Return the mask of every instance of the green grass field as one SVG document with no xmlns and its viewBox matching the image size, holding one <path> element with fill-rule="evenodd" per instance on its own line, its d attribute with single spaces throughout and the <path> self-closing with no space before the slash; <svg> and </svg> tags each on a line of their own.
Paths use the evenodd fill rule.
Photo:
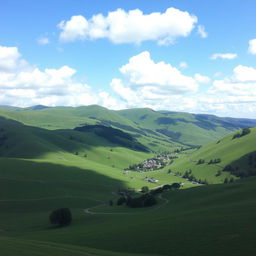
<svg viewBox="0 0 256 256">
<path fill-rule="evenodd" d="M 254 154 L 255 150 L 256 128 L 251 128 L 251 133 L 245 136 L 236 139 L 232 139 L 234 134 L 232 134 L 223 138 L 207 145 L 197 150 L 185 152 L 184 154 L 180 155 L 178 159 L 174 161 L 172 165 L 165 167 L 166 170 L 170 168 L 175 172 L 181 172 L 183 175 L 186 170 L 191 169 L 193 174 L 198 178 L 203 179 L 207 179 L 211 183 L 222 183 L 226 177 L 229 178 L 234 177 L 228 172 L 222 171 L 225 166 L 229 165 L 234 163 L 241 168 L 241 172 L 255 169 L 255 165 L 249 165 L 248 157 L 243 157 L 250 154 Z M 221 162 L 216 164 L 208 164 L 211 159 L 217 159 L 221 159 Z M 199 159 L 205 160 L 205 164 L 197 164 Z M 221 171 L 221 175 L 216 177 L 218 171 Z"/>
<path fill-rule="evenodd" d="M 179 255 L 183 256 L 218 255 L 254 255 L 256 251 L 254 244 L 256 236 L 256 179 L 253 177 L 239 180 L 227 171 L 215 176 L 226 165 L 235 164 L 243 170 L 252 170 L 256 167 L 248 162 L 248 156 L 256 151 L 255 142 L 256 128 L 251 128 L 251 134 L 232 140 L 233 134 L 196 149 L 187 150 L 173 155 L 177 156 L 173 163 L 160 170 L 145 172 L 130 171 L 125 174 L 122 170 L 132 164 L 139 163 L 156 155 L 151 150 L 147 152 L 136 151 L 131 148 L 113 143 L 92 131 L 80 132 L 70 129 L 80 124 L 96 124 L 92 117 L 105 118 L 106 109 L 91 105 L 90 112 L 84 113 L 86 108 L 59 108 L 36 110 L 1 110 L 0 129 L 0 239 L 1 253 L 8 256 L 59 255 L 118 255 L 122 256 L 135 255 Z M 124 206 L 108 206 L 109 199 L 115 203 L 119 197 L 116 193 L 120 188 L 134 188 L 138 192 L 142 186 L 151 188 L 182 181 L 184 185 L 181 190 L 164 192 L 157 200 L 158 204 L 152 207 L 135 209 Z M 123 114 L 130 111 L 108 112 L 109 120 L 137 129 L 149 126 L 163 113 L 145 109 L 141 109 L 128 117 Z M 154 143 L 158 146 L 155 151 L 172 151 L 182 145 L 160 135 L 159 141 L 156 140 L 157 134 L 148 134 L 134 137 L 145 146 Z M 64 207 L 71 208 L 73 218 L 71 225 L 63 228 L 55 228 L 49 222 L 49 215 L 53 210 Z M 183 173 L 190 169 L 197 178 L 207 179 L 211 185 L 198 185 L 173 174 L 177 172 Z M 185 113 L 168 113 L 178 119 L 185 118 Z M 210 165 L 206 163 L 215 158 L 221 158 L 221 163 Z M 160 180 L 155 184 L 144 180 L 146 176 Z M 236 178 L 234 183 L 222 184 L 225 178 Z M 194 116 L 186 114 L 186 120 L 195 121 Z M 201 135 L 214 138 L 212 131 Z M 133 122 L 141 118 L 144 123 L 139 125 Z M 205 164 L 196 164 L 199 159 L 205 159 Z M 140 117 L 146 115 L 150 115 L 151 121 Z M 191 132 L 192 137 L 198 135 Z M 122 131 L 127 131 L 123 126 Z M 136 135 L 134 131 L 129 133 Z"/>
</svg>

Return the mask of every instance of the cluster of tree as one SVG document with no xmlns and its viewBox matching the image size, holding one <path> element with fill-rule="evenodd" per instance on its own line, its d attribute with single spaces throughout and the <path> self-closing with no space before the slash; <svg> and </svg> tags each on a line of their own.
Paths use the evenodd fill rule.
<svg viewBox="0 0 256 256">
<path fill-rule="evenodd" d="M 184 178 L 190 181 L 191 182 L 199 183 L 200 184 L 204 184 L 208 185 L 209 184 L 207 180 L 198 179 L 192 174 L 192 170 L 191 169 L 186 171 L 185 172 L 182 177 L 183 178 Z"/>
<path fill-rule="evenodd" d="M 229 178 L 231 179 L 225 178 L 224 183 L 233 183 L 235 181 L 233 177 Z"/>
<path fill-rule="evenodd" d="M 212 159 L 208 162 L 209 166 L 211 164 L 217 164 L 221 162 L 221 159 L 219 158 L 215 158 L 217 159 Z"/>
<path fill-rule="evenodd" d="M 124 195 L 118 199 L 116 204 L 119 205 L 126 205 L 129 207 L 135 208 L 144 207 L 149 207 L 154 205 L 157 204 L 157 199 L 156 201 L 155 195 L 159 194 L 167 190 L 176 190 L 180 188 L 182 184 L 178 183 L 173 183 L 171 184 L 166 184 L 162 186 L 155 189 L 149 190 L 150 189 L 146 186 L 144 186 L 141 188 L 141 192 L 144 193 L 144 194 L 138 197 L 133 197 L 130 195 Z M 112 205 L 111 202 L 110 205 Z"/>
<path fill-rule="evenodd" d="M 170 184 L 166 184 L 162 186 L 157 188 L 150 191 L 151 194 L 155 195 L 163 192 L 167 190 L 176 190 L 180 188 L 181 186 L 181 184 L 179 183 L 174 183 Z"/>
<path fill-rule="evenodd" d="M 69 225 L 71 223 L 72 219 L 72 215 L 70 209 L 66 208 L 61 208 L 56 210 L 55 210 L 50 214 L 49 219 L 51 223 L 55 225 L 62 226 Z"/>
<path fill-rule="evenodd" d="M 241 133 L 238 133 L 234 134 L 233 139 L 239 138 L 244 136 L 250 133 L 252 131 L 248 128 L 244 128 Z"/>
<path fill-rule="evenodd" d="M 152 206 L 158 203 L 154 196 L 151 193 L 147 193 L 142 195 L 141 196 L 132 198 L 131 196 L 124 197 L 120 197 L 117 201 L 117 205 L 121 205 L 125 204 L 129 207 L 133 208 L 148 207 Z"/>
<path fill-rule="evenodd" d="M 205 160 L 204 159 L 200 159 L 197 161 L 197 165 L 204 164 L 205 162 Z"/>
</svg>

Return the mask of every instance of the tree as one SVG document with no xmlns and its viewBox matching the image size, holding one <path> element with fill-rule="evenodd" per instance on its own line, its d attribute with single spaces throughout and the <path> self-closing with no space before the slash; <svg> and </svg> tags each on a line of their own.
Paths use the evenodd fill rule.
<svg viewBox="0 0 256 256">
<path fill-rule="evenodd" d="M 197 161 L 197 165 L 204 164 L 205 162 L 205 160 L 204 159 L 200 159 Z"/>
<path fill-rule="evenodd" d="M 168 190 L 172 188 L 172 185 L 168 184 L 164 184 L 166 185 L 163 185 L 162 189 L 164 190 Z"/>
<path fill-rule="evenodd" d="M 250 133 L 251 132 L 249 128 L 244 128 L 242 131 L 241 136 L 244 136 Z"/>
<path fill-rule="evenodd" d="M 149 191 L 149 190 L 148 186 L 144 186 L 141 188 L 141 192 L 144 193 L 148 193 Z"/>
<path fill-rule="evenodd" d="M 125 197 L 120 197 L 117 201 L 117 205 L 124 205 L 122 204 L 126 203 L 126 201 L 127 201 Z"/>
<path fill-rule="evenodd" d="M 178 183 L 174 183 L 171 185 L 173 189 L 179 189 L 181 185 Z"/>
<path fill-rule="evenodd" d="M 69 225 L 71 223 L 72 219 L 72 215 L 70 209 L 66 208 L 61 208 L 52 212 L 49 217 L 51 223 L 54 224 L 61 226 Z"/>
<path fill-rule="evenodd" d="M 144 207 L 149 207 L 154 205 L 157 204 L 157 201 L 153 195 L 148 194 L 147 193 L 143 199 L 144 199 Z"/>
</svg>

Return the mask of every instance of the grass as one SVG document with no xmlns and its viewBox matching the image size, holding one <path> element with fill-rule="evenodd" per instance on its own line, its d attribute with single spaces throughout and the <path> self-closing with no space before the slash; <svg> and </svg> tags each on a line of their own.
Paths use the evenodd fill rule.
<svg viewBox="0 0 256 256">
<path fill-rule="evenodd" d="M 227 136 L 222 139 L 209 144 L 197 150 L 180 155 L 178 159 L 175 159 L 173 164 L 165 168 L 166 170 L 171 168 L 173 172 L 179 172 L 183 173 L 187 170 L 191 169 L 193 174 L 197 178 L 203 179 L 207 179 L 211 183 L 223 183 L 225 178 L 235 177 L 230 174 L 230 173 L 222 171 L 225 166 L 236 162 L 236 165 L 240 167 L 242 171 L 250 170 L 255 167 L 248 164 L 248 158 L 244 160 L 243 156 L 256 152 L 255 151 L 256 128 L 251 128 L 251 133 L 245 136 L 241 137 L 237 139 L 233 139 L 233 134 Z M 221 162 L 217 164 L 213 164 L 209 165 L 208 162 L 212 159 L 217 159 L 217 158 L 221 159 Z M 206 163 L 198 165 L 197 163 L 199 159 L 204 159 Z M 221 171 L 221 175 L 216 177 L 217 171 Z"/>
<path fill-rule="evenodd" d="M 24 214 L 23 219 L 25 226 L 25 219 L 30 224 L 15 233 L 15 239 L 32 240 L 47 243 L 55 243 L 67 246 L 73 246 L 95 248 L 105 251 L 114 251 L 122 253 L 139 253 L 161 255 L 237 255 L 251 255 L 255 254 L 254 242 L 256 226 L 255 178 L 231 184 L 226 184 L 206 186 L 177 191 L 167 192 L 162 196 L 168 199 L 169 203 L 148 209 L 132 209 L 120 206 L 122 210 L 129 214 L 95 215 L 85 214 L 82 209 L 73 210 L 74 214 L 74 221 L 72 225 L 61 229 L 49 229 L 49 225 L 43 219 L 40 213 L 36 216 Z M 97 210 L 117 212 L 116 207 L 107 206 Z M 22 214 L 19 214 L 18 222 L 22 223 Z M 42 225 L 36 226 L 36 220 Z M 41 205 L 37 207 L 45 208 Z"/>
<path fill-rule="evenodd" d="M 12 238 L 0 238 L 1 249 L 1 253 L 6 256 L 10 256 L 15 255 L 24 256 L 28 255 L 41 256 L 55 255 L 68 256 L 72 255 L 73 256 L 120 256 L 118 255 L 125 256 L 142 256 L 145 254 L 133 254 L 116 252 L 99 250 L 98 249 L 78 246 L 65 245 L 56 243 L 45 242 Z"/>
<path fill-rule="evenodd" d="M 63 107 L 45 108 L 37 110 L 18 109 L 14 107 L 0 106 L 0 116 L 16 120 L 25 124 L 51 130 L 62 129 L 72 129 L 80 125 L 101 123 L 118 128 L 136 135 L 139 141 L 146 144 L 152 151 L 165 151 L 169 149 L 167 148 L 180 146 L 181 143 L 196 145 L 200 145 L 208 143 L 228 134 L 230 132 L 244 127 L 245 124 L 251 126 L 256 124 L 255 120 L 221 118 L 208 115 L 197 115 L 186 113 L 162 111 L 154 111 L 146 108 L 117 111 L 111 110 L 95 105 L 85 106 L 75 108 L 71 107 Z M 161 143 L 155 142 L 160 140 Z"/>
<path fill-rule="evenodd" d="M 183 172 L 191 168 L 196 177 L 208 180 L 212 183 L 222 183 L 225 177 L 232 177 L 228 172 L 222 172 L 220 176 L 216 176 L 217 171 L 229 163 L 238 162 L 245 168 L 251 168 L 244 157 L 255 151 L 255 143 L 256 129 L 251 129 L 251 133 L 234 141 L 231 135 L 196 150 L 185 151 L 179 154 L 172 164 L 161 170 L 141 173 L 132 171 L 124 174 L 122 170 L 132 164 L 141 162 L 155 154 L 132 150 L 110 142 L 92 132 L 79 132 L 68 129 L 81 120 L 94 121 L 88 114 L 84 114 L 86 108 L 55 108 L 35 111 L 15 111 L 24 114 L 12 114 L 14 119 L 24 120 L 33 127 L 5 119 L 0 120 L 0 138 L 6 135 L 7 139 L 0 139 L 0 237 L 1 253 L 8 256 L 25 255 L 118 255 L 122 256 L 137 255 L 178 255 L 182 256 L 217 255 L 252 255 L 256 253 L 254 242 L 256 235 L 256 178 L 241 179 L 231 184 L 221 184 L 196 186 L 180 177 L 168 173 L 168 169 Z M 138 190 L 143 186 L 153 187 L 175 182 L 185 182 L 183 190 L 164 192 L 157 205 L 153 207 L 140 209 L 132 209 L 125 206 L 102 206 L 110 200 L 116 201 L 119 197 L 114 193 L 120 188 L 134 188 Z M 161 115 L 166 114 L 142 108 L 132 119 L 132 110 L 129 117 L 124 117 L 125 111 L 109 113 L 111 121 L 122 122 L 126 118 L 126 125 L 138 129 L 138 124 L 133 123 L 143 115 L 148 115 L 150 119 L 142 118 L 141 128 L 149 126 Z M 54 209 L 68 207 L 72 210 L 73 220 L 72 225 L 62 228 L 52 228 L 48 220 L 49 215 Z M 195 121 L 194 115 L 179 113 L 167 113 L 177 118 Z M 148 136 L 136 137 L 145 144 L 155 141 L 158 145 L 163 143 L 163 137 L 158 141 Z M 200 158 L 207 162 L 216 158 L 222 158 L 219 165 L 195 164 Z M 93 106 L 89 112 L 104 118 L 106 110 Z M 172 149 L 178 145 L 166 141 L 164 146 L 158 146 L 157 150 Z M 155 184 L 144 181 L 145 176 L 157 178 L 159 182 Z M 44 124 L 54 122 L 49 130 L 36 127 Z M 83 210 L 90 208 L 98 214 L 88 214 Z M 68 112 L 66 125 L 63 114 Z M 176 120 L 176 128 L 182 126 Z M 191 131 L 191 135 L 197 137 L 196 132 Z M 53 120 L 59 114 L 61 119 Z M 50 114 L 52 119 L 48 119 Z"/>
</svg>

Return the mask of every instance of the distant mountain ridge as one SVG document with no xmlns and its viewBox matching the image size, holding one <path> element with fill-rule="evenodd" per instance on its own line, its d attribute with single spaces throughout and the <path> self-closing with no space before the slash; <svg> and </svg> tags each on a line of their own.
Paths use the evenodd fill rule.
<svg viewBox="0 0 256 256">
<path fill-rule="evenodd" d="M 112 127 L 129 133 L 138 138 L 139 142 L 152 148 L 158 143 L 168 145 L 191 145 L 195 146 L 199 145 L 203 145 L 220 138 L 239 129 L 256 126 L 256 119 L 221 117 L 204 114 L 194 114 L 182 112 L 164 111 L 166 110 L 157 111 L 147 108 L 138 108 L 121 110 L 115 111 L 96 105 L 76 107 L 50 107 L 39 105 L 26 108 L 19 108 L 7 106 L 0 106 L 0 116 L 16 120 L 30 126 L 35 126 L 47 129 L 73 129 L 76 127 L 88 125 L 103 125 Z"/>
</svg>

